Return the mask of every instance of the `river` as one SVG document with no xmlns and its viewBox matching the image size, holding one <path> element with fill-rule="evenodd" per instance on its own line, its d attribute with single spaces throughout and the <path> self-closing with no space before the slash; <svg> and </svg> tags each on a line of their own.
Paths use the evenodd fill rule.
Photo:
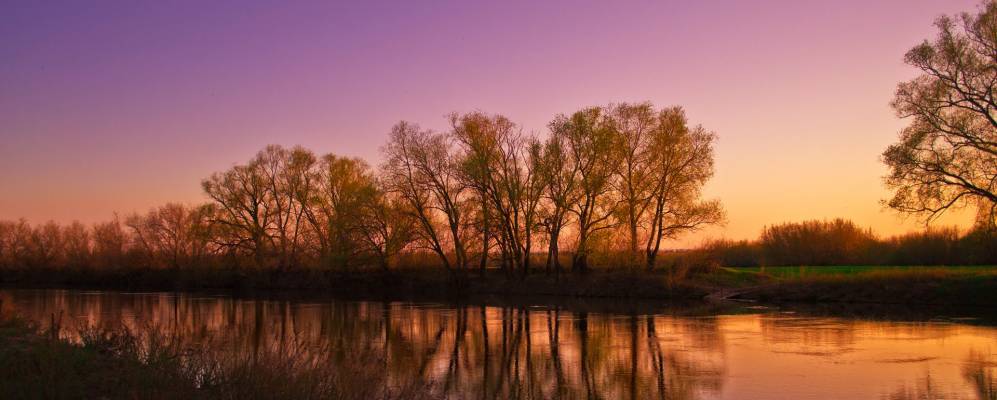
<svg viewBox="0 0 997 400">
<path fill-rule="evenodd" d="M 980 321 L 955 316 L 897 320 L 832 316 L 764 307 L 713 308 L 702 306 L 670 306 L 627 312 L 594 311 L 578 306 L 495 306 L 400 302 L 239 298 L 225 295 L 0 289 L 0 312 L 17 314 L 44 326 L 56 319 L 63 326 L 124 326 L 134 330 L 149 329 L 201 343 L 219 343 L 232 351 L 249 353 L 291 342 L 305 346 L 364 347 L 379 352 L 392 379 L 433 382 L 432 389 L 451 398 L 751 399 L 997 399 L 997 328 Z"/>
</svg>

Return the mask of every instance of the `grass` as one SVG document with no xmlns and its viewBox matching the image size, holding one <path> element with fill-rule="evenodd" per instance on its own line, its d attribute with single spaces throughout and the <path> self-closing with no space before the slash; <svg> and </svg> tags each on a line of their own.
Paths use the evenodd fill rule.
<svg viewBox="0 0 997 400">
<path fill-rule="evenodd" d="M 989 267 L 831 267 L 820 273 L 792 273 L 779 276 L 770 284 L 741 297 L 769 302 L 809 302 L 813 303 L 832 302 L 860 303 L 988 306 L 997 306 L 997 268 Z M 817 270 L 826 267 L 813 267 Z"/>
<path fill-rule="evenodd" d="M 291 344 L 262 349 L 252 354 L 226 352 L 223 347 L 183 342 L 152 331 L 134 332 L 122 328 L 112 329 L 82 328 L 73 333 L 60 332 L 59 328 L 43 332 L 18 319 L 7 318 L 0 321 L 0 399 L 73 399 L 78 398 L 141 399 L 420 399 L 433 397 L 431 386 L 419 381 L 388 384 L 383 363 L 371 348 L 359 345 L 346 349 L 317 348 Z M 341 368 L 342 364 L 355 367 Z"/>
<path fill-rule="evenodd" d="M 474 300 L 483 297 L 510 299 L 555 296 L 570 298 L 600 298 L 666 300 L 696 300 L 722 290 L 777 286 L 782 290 L 765 289 L 768 301 L 892 301 L 905 298 L 920 304 L 925 301 L 964 302 L 968 304 L 997 304 L 987 292 L 996 292 L 997 266 L 916 267 L 908 266 L 825 266 L 803 267 L 726 268 L 688 262 L 649 272 L 642 269 L 598 268 L 584 274 L 568 273 L 546 275 L 539 269 L 525 277 L 491 269 L 483 276 L 476 270 L 466 272 L 459 281 L 441 269 L 402 268 L 385 271 L 378 269 L 294 269 L 283 271 L 251 269 L 214 269 L 206 268 L 171 270 L 142 268 L 85 270 L 35 269 L 4 270 L 0 277 L 0 285 L 22 288 L 66 288 L 141 291 L 226 291 L 237 294 L 256 295 L 275 293 L 290 293 L 303 296 L 314 295 L 350 298 L 433 301 Z M 913 282 L 920 286 L 892 288 L 891 282 Z M 827 290 L 840 295 L 834 297 L 822 292 Z"/>
<path fill-rule="evenodd" d="M 777 266 L 775 267 L 756 267 L 734 268 L 728 269 L 746 272 L 754 272 L 766 275 L 776 279 L 787 280 L 819 276 L 836 276 L 886 272 L 903 272 L 908 271 L 913 272 L 929 270 L 942 270 L 958 274 L 997 273 L 997 266 L 947 266 L 943 267 L 907 266 Z"/>
<path fill-rule="evenodd" d="M 277 292 L 308 293 L 346 297 L 431 300 L 461 299 L 484 295 L 506 297 L 531 296 L 554 296 L 656 299 L 700 299 L 723 282 L 743 280 L 755 275 L 721 269 L 702 271 L 662 269 L 655 271 L 616 269 L 596 269 L 584 274 L 566 273 L 548 275 L 539 270 L 524 277 L 518 274 L 508 275 L 498 270 L 490 270 L 483 276 L 477 271 L 467 271 L 458 282 L 441 269 L 421 269 L 410 268 L 385 271 L 377 269 L 339 271 L 333 270 L 303 269 L 278 272 L 271 270 L 198 269 L 177 271 L 156 269 L 111 269 L 75 271 L 39 269 L 25 270 L 7 270 L 0 274 L 0 284 L 8 287 L 27 288 L 71 288 L 139 291 L 222 290 L 250 294 Z"/>
</svg>

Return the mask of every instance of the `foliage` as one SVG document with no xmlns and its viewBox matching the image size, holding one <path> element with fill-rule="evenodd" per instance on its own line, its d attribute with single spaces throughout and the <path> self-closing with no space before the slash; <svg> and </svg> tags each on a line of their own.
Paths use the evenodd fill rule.
<svg viewBox="0 0 997 400">
<path fill-rule="evenodd" d="M 906 63 L 920 70 L 923 75 L 899 84 L 892 105 L 899 117 L 910 119 L 910 124 L 900 132 L 899 142 L 892 145 L 883 153 L 883 160 L 891 170 L 885 181 L 895 192 L 887 204 L 898 211 L 922 215 L 929 221 L 951 208 L 975 204 L 979 210 L 980 221 L 993 226 L 997 216 L 997 101 L 994 97 L 994 86 L 997 82 L 997 2 L 990 0 L 984 2 L 977 14 L 964 13 L 956 17 L 942 16 L 935 23 L 939 32 L 937 38 L 914 47 L 905 56 Z"/>
</svg>

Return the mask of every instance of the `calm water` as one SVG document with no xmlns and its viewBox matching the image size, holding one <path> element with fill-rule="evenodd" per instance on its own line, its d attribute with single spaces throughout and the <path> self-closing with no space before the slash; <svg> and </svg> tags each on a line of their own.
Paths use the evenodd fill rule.
<svg viewBox="0 0 997 400">
<path fill-rule="evenodd" d="M 542 307 L 486 307 L 392 302 L 247 300 L 221 296 L 37 290 L 0 290 L 3 313 L 14 312 L 43 324 L 62 313 L 63 326 L 78 324 L 151 328 L 192 340 L 224 343 L 234 351 L 249 352 L 284 342 L 339 346 L 371 346 L 384 354 L 389 374 L 400 379 L 416 378 L 438 383 L 433 387 L 453 398 L 560 397 L 564 398 L 733 399 L 997 399 L 997 328 L 954 322 L 889 322 L 813 316 L 768 309 L 721 315 L 679 308 L 651 314 L 641 313 L 622 314 L 572 311 Z"/>
</svg>

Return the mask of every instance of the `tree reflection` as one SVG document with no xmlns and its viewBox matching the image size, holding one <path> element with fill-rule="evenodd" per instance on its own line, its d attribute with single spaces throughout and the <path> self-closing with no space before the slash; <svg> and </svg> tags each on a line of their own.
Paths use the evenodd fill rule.
<svg viewBox="0 0 997 400">
<path fill-rule="evenodd" d="M 987 355 L 974 351 L 968 356 L 963 368 L 963 376 L 971 385 L 975 390 L 978 398 L 988 400 L 997 400 L 997 360 L 992 359 Z"/>
<path fill-rule="evenodd" d="M 275 351 L 294 352 L 321 349 L 332 353 L 343 369 L 357 368 L 346 361 L 352 350 L 365 350 L 378 356 L 372 359 L 387 384 L 400 387 L 412 382 L 426 383 L 436 395 L 452 398 L 506 399 L 511 398 L 590 399 L 690 399 L 719 397 L 722 393 L 730 352 L 738 347 L 737 336 L 750 335 L 774 355 L 792 351 L 840 353 L 871 332 L 881 338 L 936 338 L 951 334 L 957 327 L 947 324 L 928 328 L 917 324 L 852 323 L 828 319 L 770 315 L 683 317 L 634 313 L 624 315 L 565 310 L 561 308 L 487 307 L 474 305 L 428 306 L 405 303 L 331 301 L 314 303 L 158 294 L 135 295 L 106 293 L 98 295 L 56 291 L 2 291 L 0 301 L 5 310 L 13 310 L 28 318 L 45 324 L 50 315 L 64 313 L 63 325 L 125 326 L 131 329 L 148 328 L 193 343 L 205 344 L 255 360 Z M 989 349 L 984 348 L 965 359 L 959 384 L 976 392 L 977 398 L 995 400 L 997 368 Z M 890 398 L 903 399 L 937 395 L 940 387 L 929 375 L 885 394 Z"/>
</svg>

